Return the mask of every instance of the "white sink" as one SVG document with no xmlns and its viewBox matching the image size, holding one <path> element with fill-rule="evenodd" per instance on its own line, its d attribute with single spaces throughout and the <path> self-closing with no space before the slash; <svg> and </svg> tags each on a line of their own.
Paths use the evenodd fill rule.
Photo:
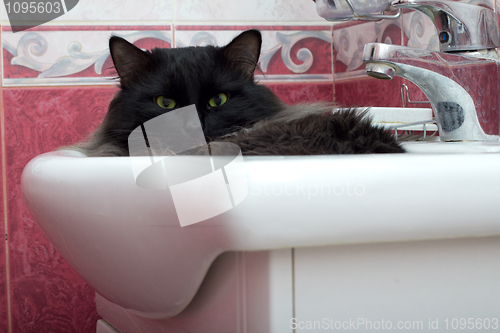
<svg viewBox="0 0 500 333">
<path fill-rule="evenodd" d="M 498 141 L 478 142 L 443 142 L 436 140 L 438 141 L 433 141 L 421 142 L 423 141 L 405 142 L 404 146 L 408 153 L 428 154 L 466 154 L 489 153 L 500 153 L 500 144 Z"/>
<path fill-rule="evenodd" d="M 116 306 L 143 321 L 152 320 L 167 322 L 169 317 L 178 318 L 194 297 L 213 261 L 223 252 L 270 250 L 273 256 L 287 250 L 284 261 L 288 263 L 290 250 L 283 249 L 381 242 L 404 242 L 491 236 L 500 235 L 500 146 L 499 142 L 471 143 L 414 142 L 405 144 L 408 154 L 271 157 L 245 157 L 244 161 L 248 182 L 248 196 L 236 207 L 208 220 L 185 227 L 180 226 L 169 190 L 143 189 L 135 184 L 129 157 L 88 158 L 71 151 L 50 152 L 39 156 L 30 161 L 23 172 L 22 187 L 25 200 L 36 221 L 59 252 L 96 291 L 101 305 Z M 189 164 L 196 163 L 198 157 L 172 157 Z M 109 319 L 115 327 L 120 327 L 117 313 Z M 127 325 L 123 323 L 122 332 L 127 332 Z M 269 329 L 274 332 L 288 331 Z"/>
</svg>

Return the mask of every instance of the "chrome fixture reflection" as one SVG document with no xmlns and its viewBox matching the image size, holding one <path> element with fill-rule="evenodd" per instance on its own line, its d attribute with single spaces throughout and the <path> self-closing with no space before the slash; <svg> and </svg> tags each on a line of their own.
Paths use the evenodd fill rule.
<svg viewBox="0 0 500 333">
<path fill-rule="evenodd" d="M 490 49 L 500 46 L 500 41 L 497 14 L 492 10 L 484 7 L 453 1 L 442 0 L 440 1 L 419 1 L 417 0 L 411 1 L 402 0 L 393 2 L 392 7 L 400 9 L 411 9 L 420 11 L 430 18 L 436 27 L 438 33 L 440 48 L 441 52 L 467 51 L 471 50 Z"/>
<path fill-rule="evenodd" d="M 329 21 L 349 21 L 353 20 L 374 21 L 385 19 L 398 19 L 401 13 L 401 9 L 397 9 L 397 13 L 383 13 L 386 11 L 392 11 L 395 9 L 391 5 L 391 0 L 316 0 L 316 7 L 318 15 Z"/>
</svg>

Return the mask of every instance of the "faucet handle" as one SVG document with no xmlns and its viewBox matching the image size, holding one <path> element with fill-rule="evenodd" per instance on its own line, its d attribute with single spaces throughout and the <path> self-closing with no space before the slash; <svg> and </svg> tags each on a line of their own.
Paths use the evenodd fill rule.
<svg viewBox="0 0 500 333">
<path fill-rule="evenodd" d="M 395 8 L 405 8 L 417 10 L 425 14 L 432 20 L 438 31 L 441 52 L 470 51 L 494 48 L 500 46 L 499 29 L 497 15 L 494 11 L 488 8 L 454 1 L 440 0 L 442 1 L 401 0 L 397 0 L 391 4 Z"/>
</svg>

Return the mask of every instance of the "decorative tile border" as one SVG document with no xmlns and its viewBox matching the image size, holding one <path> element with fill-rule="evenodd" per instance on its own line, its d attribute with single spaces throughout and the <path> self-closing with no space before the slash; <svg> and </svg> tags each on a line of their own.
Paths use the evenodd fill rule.
<svg viewBox="0 0 500 333">
<path fill-rule="evenodd" d="M 108 41 L 111 35 L 123 36 L 141 48 L 170 47 L 172 43 L 171 26 L 89 26 L 85 27 L 75 26 L 69 26 L 61 27 L 49 26 L 47 27 L 39 27 L 28 32 L 11 33 L 10 27 L 3 27 L 2 39 L 3 55 L 3 86 L 35 86 L 58 85 L 87 85 L 104 84 L 111 85 L 117 83 L 113 79 L 116 75 L 109 56 Z"/>
<path fill-rule="evenodd" d="M 264 82 L 287 81 L 332 81 L 331 28 L 323 26 L 190 26 L 175 26 L 175 47 L 212 45 L 221 46 L 228 44 L 233 38 L 243 31 L 249 29 L 257 29 L 261 31 L 263 40 L 261 55 L 259 61 L 261 73 L 256 72 L 256 79 Z"/>
<path fill-rule="evenodd" d="M 258 80 L 267 82 L 286 81 L 332 81 L 331 27 L 327 26 L 175 26 L 175 42 L 171 41 L 173 33 L 170 26 L 95 26 L 41 26 L 26 32 L 12 33 L 9 27 L 3 27 L 2 41 L 3 51 L 3 86 L 27 86 L 116 84 L 113 78 L 117 75 L 112 68 L 108 47 L 108 40 L 111 35 L 123 36 L 141 48 L 148 49 L 155 47 L 170 47 L 174 42 L 176 47 L 208 45 L 225 45 L 240 32 L 250 28 L 256 28 L 262 31 L 263 43 L 260 65 L 262 73 L 255 76 Z"/>
</svg>

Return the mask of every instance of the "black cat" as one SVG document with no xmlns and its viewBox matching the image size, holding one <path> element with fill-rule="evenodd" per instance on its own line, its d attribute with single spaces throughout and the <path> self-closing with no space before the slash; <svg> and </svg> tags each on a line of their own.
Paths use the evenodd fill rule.
<svg viewBox="0 0 500 333">
<path fill-rule="evenodd" d="M 249 30 L 242 33 L 225 47 L 204 46 L 143 51 L 120 37 L 112 36 L 109 43 L 112 60 L 120 78 L 121 89 L 110 103 L 108 112 L 102 124 L 92 136 L 90 140 L 75 147 L 89 156 L 128 156 L 128 135 L 136 128 L 148 120 L 177 108 L 195 104 L 207 141 L 226 141 L 238 144 L 244 155 L 304 155 L 327 154 L 400 153 L 405 152 L 389 132 L 372 125 L 364 113 L 356 110 L 342 110 L 332 113 L 332 104 L 286 105 L 266 87 L 254 83 L 254 75 L 261 49 L 261 33 L 256 30 Z"/>
</svg>

